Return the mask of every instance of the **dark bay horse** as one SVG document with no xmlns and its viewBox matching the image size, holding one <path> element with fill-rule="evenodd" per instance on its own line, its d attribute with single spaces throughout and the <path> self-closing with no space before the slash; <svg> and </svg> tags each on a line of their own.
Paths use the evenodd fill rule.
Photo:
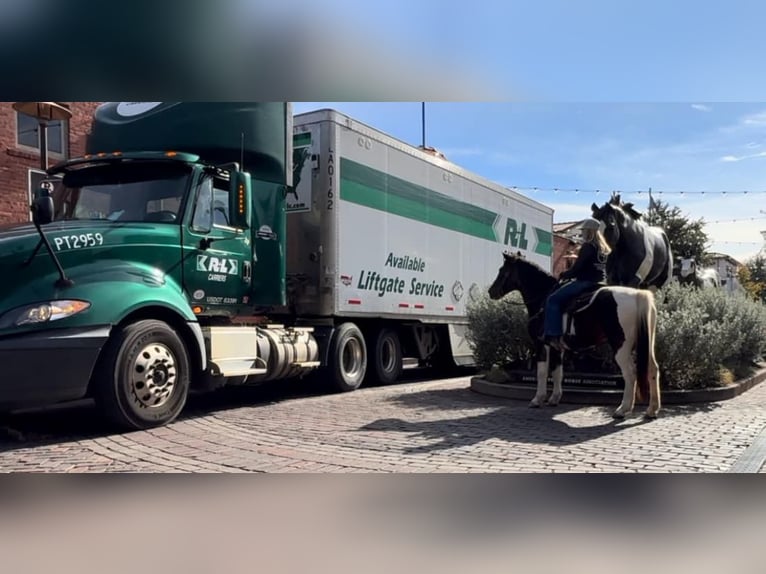
<svg viewBox="0 0 766 574">
<path fill-rule="evenodd" d="M 648 226 L 641 218 L 641 214 L 634 209 L 632 203 L 622 204 L 619 194 L 613 194 L 611 200 L 599 208 L 594 202 L 591 207 L 594 218 L 602 222 L 604 236 L 612 251 L 607 261 L 607 280 L 610 285 L 617 285 L 650 290 L 654 291 L 668 284 L 672 279 L 674 262 L 669 240 L 663 228 Z"/>
<path fill-rule="evenodd" d="M 618 286 L 605 286 L 577 298 L 567 310 L 563 320 L 566 327 L 569 315 L 573 316 L 572 350 L 587 349 L 607 342 L 614 355 L 614 359 L 621 370 L 625 385 L 621 404 L 614 413 L 614 418 L 623 418 L 633 411 L 637 392 L 641 401 L 649 394 L 649 404 L 645 414 L 649 418 L 656 418 L 660 409 L 659 369 L 655 356 L 655 337 L 657 312 L 653 292 Z M 527 260 L 519 253 L 514 255 L 505 252 L 503 264 L 489 290 L 490 299 L 497 300 L 514 291 L 520 291 L 529 316 L 528 331 L 533 342 L 537 369 L 537 391 L 529 406 L 538 407 L 546 401 L 548 373 L 553 372 L 553 392 L 546 402 L 550 405 L 557 405 L 562 395 L 563 368 L 562 363 L 563 353 L 558 353 L 542 343 L 544 306 L 548 295 L 559 285 L 557 279 L 536 264 Z"/>
</svg>

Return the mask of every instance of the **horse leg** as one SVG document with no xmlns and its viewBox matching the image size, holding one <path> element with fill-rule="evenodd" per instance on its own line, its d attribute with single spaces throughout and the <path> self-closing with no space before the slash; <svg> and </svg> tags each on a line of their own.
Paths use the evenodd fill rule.
<svg viewBox="0 0 766 574">
<path fill-rule="evenodd" d="M 548 365 L 549 365 L 550 355 L 553 351 L 550 347 L 545 346 L 541 343 L 537 343 L 536 353 L 537 363 L 537 388 L 536 393 L 529 406 L 536 408 L 541 406 L 545 401 L 547 393 Z"/>
<path fill-rule="evenodd" d="M 615 355 L 615 360 L 620 368 L 624 382 L 624 390 L 622 402 L 613 415 L 614 418 L 621 419 L 628 415 L 633 411 L 635 403 L 636 381 L 637 374 L 635 365 L 632 355 L 632 345 L 626 340 Z"/>
<path fill-rule="evenodd" d="M 559 353 L 555 352 L 552 348 L 549 352 L 550 361 L 549 365 L 552 372 L 553 386 L 553 391 L 546 403 L 550 406 L 557 406 L 561 399 L 563 391 L 562 389 L 563 373 L 563 352 Z"/>
<path fill-rule="evenodd" d="M 653 354 L 649 362 L 649 372 L 648 370 L 650 398 L 649 405 L 645 413 L 645 417 L 652 419 L 657 418 L 659 412 L 661 407 L 661 402 L 659 384 L 659 366 Z"/>
<path fill-rule="evenodd" d="M 647 320 L 648 354 L 647 360 L 648 364 L 648 382 L 650 398 L 648 407 L 645 414 L 646 418 L 656 418 L 661 407 L 659 371 L 659 366 L 656 358 L 655 349 L 656 309 L 653 305 L 649 307 Z"/>
</svg>

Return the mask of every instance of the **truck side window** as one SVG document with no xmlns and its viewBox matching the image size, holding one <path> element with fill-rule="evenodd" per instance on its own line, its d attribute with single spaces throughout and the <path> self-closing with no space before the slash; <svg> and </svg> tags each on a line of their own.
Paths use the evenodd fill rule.
<svg viewBox="0 0 766 574">
<path fill-rule="evenodd" d="M 213 224 L 216 226 L 231 227 L 230 210 L 229 211 L 230 199 L 229 182 L 215 177 L 213 185 Z"/>
<path fill-rule="evenodd" d="M 212 229 L 213 221 L 213 214 L 212 210 L 213 202 L 213 182 L 211 177 L 205 177 L 200 185 L 194 210 L 194 214 L 192 222 L 192 228 L 196 231 L 207 233 Z"/>
</svg>

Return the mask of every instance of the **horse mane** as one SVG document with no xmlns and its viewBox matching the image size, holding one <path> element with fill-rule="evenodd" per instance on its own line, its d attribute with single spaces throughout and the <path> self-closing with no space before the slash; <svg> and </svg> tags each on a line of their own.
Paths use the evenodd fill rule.
<svg viewBox="0 0 766 574">
<path fill-rule="evenodd" d="M 608 206 L 607 205 L 621 209 L 625 213 L 629 215 L 633 220 L 637 221 L 642 219 L 643 214 L 635 209 L 634 205 L 631 201 L 626 203 L 622 201 L 619 193 L 613 192 L 611 199 L 601 208 Z"/>
<path fill-rule="evenodd" d="M 509 258 L 517 262 L 524 263 L 523 267 L 533 274 L 549 282 L 555 282 L 556 278 L 549 272 L 544 269 L 537 263 L 527 259 L 522 255 L 520 253 L 514 254 L 506 252 L 504 255 Z"/>
<path fill-rule="evenodd" d="M 597 219 L 603 218 L 605 209 L 609 208 L 624 219 L 624 223 L 633 223 L 641 227 L 649 227 L 648 223 L 643 218 L 643 214 L 635 209 L 633 203 L 625 203 L 615 202 L 613 199 L 593 211 L 593 216 Z"/>
<path fill-rule="evenodd" d="M 505 252 L 504 255 L 512 259 L 525 263 L 529 267 L 539 273 L 549 277 L 554 278 L 552 274 L 543 269 L 539 264 L 533 261 L 527 259 L 522 255 Z"/>
</svg>

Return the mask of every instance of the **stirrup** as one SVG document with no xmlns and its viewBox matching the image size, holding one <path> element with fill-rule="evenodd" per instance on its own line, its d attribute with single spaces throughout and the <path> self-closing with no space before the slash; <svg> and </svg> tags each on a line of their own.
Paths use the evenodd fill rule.
<svg viewBox="0 0 766 574">
<path fill-rule="evenodd" d="M 562 337 L 548 336 L 543 337 L 543 343 L 559 352 L 563 351 L 563 344 Z"/>
</svg>

